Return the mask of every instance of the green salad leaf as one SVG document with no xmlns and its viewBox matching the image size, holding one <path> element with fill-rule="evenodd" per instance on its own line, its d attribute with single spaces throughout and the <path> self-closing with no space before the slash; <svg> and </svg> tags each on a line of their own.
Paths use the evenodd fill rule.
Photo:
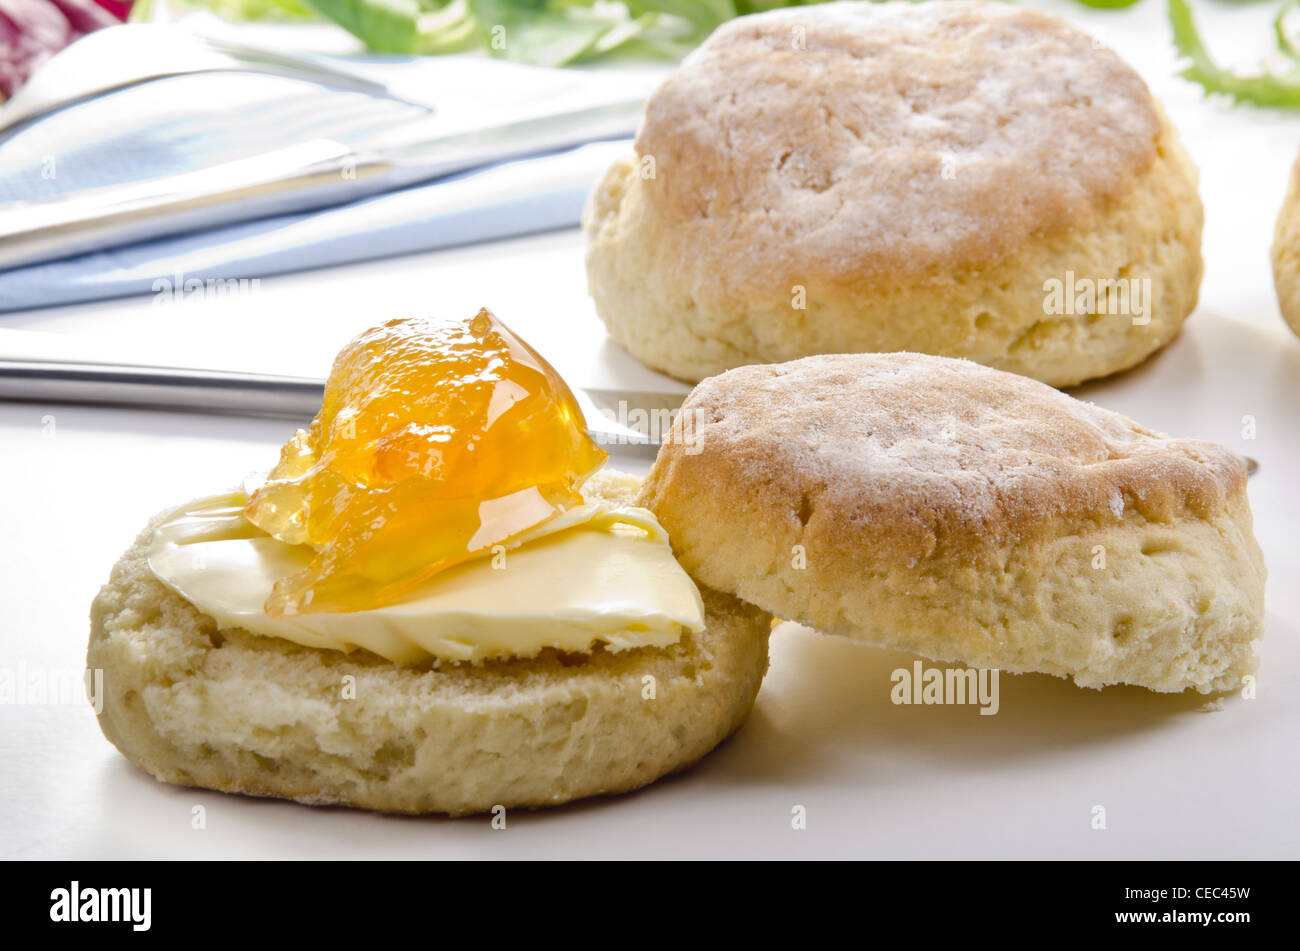
<svg viewBox="0 0 1300 951">
<path fill-rule="evenodd" d="M 560 66 L 610 58 L 681 58 L 723 22 L 742 14 L 821 0 L 172 0 L 176 5 L 207 8 L 231 20 L 323 17 L 347 29 L 373 51 L 400 54 L 438 54 L 480 50 L 493 56 L 537 65 Z M 147 19 L 153 0 L 137 0 L 135 19 Z"/>
<path fill-rule="evenodd" d="M 371 51 L 404 54 L 441 54 L 477 49 L 496 57 L 544 66 L 563 66 L 617 55 L 680 57 L 703 40 L 715 27 L 740 13 L 734 0 L 625 0 L 621 3 L 586 0 L 202 0 L 212 5 L 250 3 L 305 3 L 358 37 Z"/>
<path fill-rule="evenodd" d="M 1236 102 L 1247 102 L 1263 106 L 1294 108 L 1300 107 L 1300 72 L 1294 71 L 1284 74 L 1267 73 L 1251 76 L 1241 76 L 1216 64 L 1201 39 L 1187 0 L 1169 0 L 1169 14 L 1176 51 L 1189 62 L 1179 75 L 1199 84 L 1209 93 L 1227 94 Z M 1280 23 L 1285 7 L 1275 22 L 1275 31 L 1279 39 L 1279 45 L 1290 44 Z"/>
<path fill-rule="evenodd" d="M 1122 9 L 1136 4 L 1140 0 L 1079 0 L 1080 3 L 1091 8 L 1104 9 Z"/>
<path fill-rule="evenodd" d="M 1292 38 L 1286 27 L 1288 14 L 1300 4 L 1300 0 L 1285 0 L 1278 12 L 1273 22 L 1276 45 L 1278 49 L 1292 59 L 1300 63 L 1300 43 Z"/>
<path fill-rule="evenodd" d="M 734 17 L 777 8 L 824 2 L 820 0 L 168 0 L 173 4 L 211 9 L 227 19 L 274 19 L 323 17 L 340 24 L 376 52 L 416 55 L 480 51 L 492 56 L 542 66 L 564 66 L 613 59 L 682 58 L 724 22 Z M 1275 46 L 1294 68 L 1244 76 L 1215 62 L 1201 38 L 1188 0 L 1167 0 L 1176 51 L 1185 63 L 1179 75 L 1201 85 L 1206 92 L 1261 106 L 1300 108 L 1300 34 L 1288 31 L 1288 17 L 1300 4 L 1300 0 L 1284 0 L 1273 22 Z M 1086 7 L 1122 10 L 1139 0 L 1077 0 Z M 153 0 L 137 0 L 131 19 L 147 19 Z"/>
<path fill-rule="evenodd" d="M 420 0 L 306 0 L 312 7 L 358 37 L 373 51 L 384 53 L 419 54 L 420 22 L 423 12 Z"/>
<path fill-rule="evenodd" d="M 292 20 L 315 19 L 319 16 L 304 0 L 169 0 L 169 8 L 200 8 L 210 10 L 225 19 L 234 21 L 249 20 Z M 128 18 L 129 22 L 148 22 L 153 17 L 154 0 L 134 0 Z"/>
<path fill-rule="evenodd" d="M 523 4 L 509 0 L 469 0 L 468 5 L 478 26 L 481 44 L 491 55 L 543 66 L 559 66 L 588 59 L 604 39 L 620 25 L 620 20 L 591 8 L 570 4 L 545 3 Z"/>
</svg>

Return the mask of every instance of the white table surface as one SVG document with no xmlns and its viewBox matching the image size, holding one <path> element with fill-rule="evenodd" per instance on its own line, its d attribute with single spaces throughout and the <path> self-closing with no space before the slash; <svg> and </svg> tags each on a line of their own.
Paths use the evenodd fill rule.
<svg viewBox="0 0 1300 951">
<path fill-rule="evenodd" d="M 901 857 L 1294 858 L 1300 855 L 1300 814 L 1297 810 L 1300 666 L 1297 531 L 1300 524 L 1300 343 L 1280 322 L 1267 257 L 1273 223 L 1300 137 L 1300 116 L 1201 101 L 1198 89 L 1175 79 L 1162 3 L 1145 0 L 1137 8 L 1111 15 L 1060 2 L 1051 7 L 1101 35 L 1141 71 L 1165 103 L 1203 175 L 1206 269 L 1199 309 L 1175 344 L 1138 370 L 1083 388 L 1079 394 L 1165 431 L 1213 439 L 1262 462 L 1250 488 L 1257 530 L 1271 572 L 1259 694 L 1253 701 L 1230 695 L 1216 712 L 1199 696 L 1165 696 L 1130 687 L 1088 692 L 1047 676 L 1002 677 L 999 714 L 979 717 L 974 707 L 892 706 L 890 672 L 912 660 L 785 625 L 774 636 L 771 667 L 752 716 L 738 734 L 691 771 L 633 794 L 532 813 L 512 812 L 506 831 L 493 831 L 486 819 L 408 819 L 162 786 L 126 762 L 103 738 L 86 704 L 0 704 L 0 857 Z M 643 368 L 607 340 L 585 293 L 581 236 L 575 231 L 262 280 L 254 292 L 233 299 L 156 304 L 146 297 L 0 316 L 0 327 L 64 335 L 69 345 L 132 350 L 146 346 L 197 364 L 323 375 L 333 354 L 353 333 L 389 317 L 421 313 L 465 314 L 487 304 L 547 354 L 574 384 L 681 388 Z M 82 407 L 0 404 L 0 594 L 0 666 L 15 672 L 79 671 L 84 665 L 88 605 L 113 562 L 151 513 L 270 465 L 289 428 L 281 422 Z M 1215 52 L 1248 62 L 1268 45 L 1267 12 L 1200 6 L 1196 7 Z M 807 830 L 791 829 L 793 806 L 807 807 Z M 1089 828 L 1094 805 L 1107 809 L 1107 829 Z M 206 806 L 206 829 L 191 829 L 191 809 Z M 1242 439 L 1244 416 L 1255 417 L 1257 439 Z"/>
</svg>

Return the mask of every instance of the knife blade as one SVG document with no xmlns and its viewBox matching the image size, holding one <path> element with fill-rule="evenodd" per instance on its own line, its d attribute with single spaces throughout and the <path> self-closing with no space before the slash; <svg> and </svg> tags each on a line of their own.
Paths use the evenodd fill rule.
<svg viewBox="0 0 1300 951">
<path fill-rule="evenodd" d="M 207 369 L 36 359 L 0 359 L 0 396 L 2 400 L 120 406 L 279 418 L 305 423 L 319 412 L 324 392 L 323 379 Z M 639 430 L 620 421 L 617 412 L 606 407 L 618 405 L 617 390 L 599 390 L 602 400 L 595 400 L 580 388 L 573 392 L 584 414 L 589 434 L 602 446 L 627 451 L 658 450 L 661 430 Z M 624 405 L 636 405 L 637 394 L 623 394 Z"/>
<path fill-rule="evenodd" d="M 636 99 L 558 112 L 522 120 L 386 145 L 376 150 L 358 151 L 332 139 L 315 139 L 269 153 L 167 177 L 93 189 L 57 197 L 0 204 L 0 270 L 73 256 L 80 253 L 265 217 L 329 207 L 495 163 L 553 152 L 592 142 L 631 136 L 644 104 Z"/>
<path fill-rule="evenodd" d="M 106 405 L 282 418 L 305 423 L 315 416 L 323 399 L 324 380 L 314 378 L 190 368 L 36 359 L 0 359 L 0 400 Z M 687 394 L 604 388 L 577 388 L 572 391 L 583 411 L 589 434 L 604 448 L 637 454 L 656 453 Z M 1252 457 L 1241 456 L 1250 477 L 1259 471 L 1259 462 Z"/>
</svg>

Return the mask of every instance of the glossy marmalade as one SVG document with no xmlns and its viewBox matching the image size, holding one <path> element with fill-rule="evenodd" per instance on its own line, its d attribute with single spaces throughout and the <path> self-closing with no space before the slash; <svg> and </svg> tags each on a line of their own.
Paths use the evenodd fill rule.
<svg viewBox="0 0 1300 951">
<path fill-rule="evenodd" d="M 361 334 L 338 355 L 326 385 L 322 408 L 308 430 L 299 430 L 282 449 L 279 462 L 251 497 L 244 513 L 252 523 L 284 543 L 313 546 L 317 554 L 306 570 L 279 580 L 265 606 L 268 616 L 361 610 L 388 603 L 443 570 L 489 550 L 583 502 L 579 487 L 607 458 L 587 434 L 585 421 L 571 391 L 547 361 L 485 309 L 468 320 L 447 322 L 416 318 L 394 320 Z"/>
</svg>

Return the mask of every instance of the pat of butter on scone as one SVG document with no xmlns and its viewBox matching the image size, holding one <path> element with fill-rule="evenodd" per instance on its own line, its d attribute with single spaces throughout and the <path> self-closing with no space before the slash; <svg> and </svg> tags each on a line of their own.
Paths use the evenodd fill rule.
<svg viewBox="0 0 1300 951">
<path fill-rule="evenodd" d="M 303 569 L 315 555 L 311 547 L 284 544 L 251 524 L 242 514 L 248 497 L 242 490 L 201 499 L 176 509 L 158 528 L 151 541 L 148 564 L 155 577 L 224 627 L 285 639 L 308 647 L 348 651 L 362 647 L 396 663 L 416 663 L 430 658 L 458 662 L 534 656 L 547 647 L 580 653 L 600 644 L 612 651 L 676 644 L 684 630 L 697 633 L 704 629 L 703 603 L 697 587 L 673 557 L 666 534 L 649 510 L 600 502 L 578 506 L 520 536 L 513 546 L 441 572 L 397 602 L 367 610 L 268 618 L 263 607 L 276 580 Z"/>
</svg>

